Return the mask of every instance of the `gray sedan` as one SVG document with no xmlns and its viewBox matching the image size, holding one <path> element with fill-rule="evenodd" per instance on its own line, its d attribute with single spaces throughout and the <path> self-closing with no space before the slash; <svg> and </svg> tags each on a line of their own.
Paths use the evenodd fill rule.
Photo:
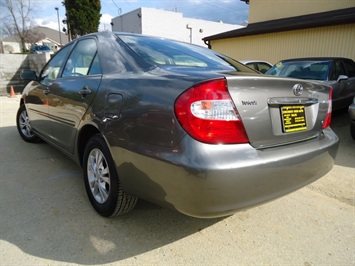
<svg viewBox="0 0 355 266">
<path fill-rule="evenodd" d="M 240 60 L 240 62 L 262 73 L 266 73 L 273 65 L 270 63 L 266 61 L 258 60 Z"/>
<path fill-rule="evenodd" d="M 329 57 L 321 57 L 319 58 L 301 58 L 284 60 L 280 61 L 264 74 L 277 76 L 311 80 L 321 82 L 330 86 L 333 88 L 333 110 L 347 109 L 355 95 L 355 62 L 352 60 L 347 58 Z"/>
<path fill-rule="evenodd" d="M 329 86 L 306 81 L 264 76 L 226 56 L 205 48 L 185 43 L 139 35 L 107 32 L 86 35 L 71 42 L 61 49 L 47 64 L 38 76 L 32 71 L 23 71 L 22 78 L 32 80 L 24 89 L 17 116 L 17 127 L 20 135 L 25 141 L 34 143 L 43 140 L 57 148 L 82 166 L 85 186 L 89 200 L 96 211 L 104 216 L 113 216 L 126 213 L 133 208 L 139 198 L 197 217 L 213 217 L 229 215 L 239 210 L 271 200 L 291 192 L 312 182 L 324 175 L 332 168 L 339 144 L 338 138 L 329 127 L 331 119 L 331 90 Z"/>
</svg>

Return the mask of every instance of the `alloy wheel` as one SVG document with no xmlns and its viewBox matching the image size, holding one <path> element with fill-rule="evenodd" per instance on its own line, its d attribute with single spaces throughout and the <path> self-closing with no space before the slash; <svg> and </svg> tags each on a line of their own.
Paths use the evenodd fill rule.
<svg viewBox="0 0 355 266">
<path fill-rule="evenodd" d="M 102 203 L 106 202 L 109 196 L 110 192 L 111 183 L 110 182 L 110 173 L 109 169 L 108 164 L 104 155 L 99 149 L 93 149 L 90 153 L 88 158 L 87 169 L 87 176 L 90 189 L 92 194 L 97 202 L 102 204 Z"/>
</svg>

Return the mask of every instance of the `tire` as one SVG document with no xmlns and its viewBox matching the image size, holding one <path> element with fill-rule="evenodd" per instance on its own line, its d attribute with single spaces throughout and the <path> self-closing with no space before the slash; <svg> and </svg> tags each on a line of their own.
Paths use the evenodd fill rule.
<svg viewBox="0 0 355 266">
<path fill-rule="evenodd" d="M 98 133 L 92 137 L 88 142 L 86 146 L 83 158 L 83 173 L 85 186 L 88 197 L 95 210 L 101 215 L 105 217 L 112 217 L 126 213 L 133 209 L 137 202 L 137 197 L 128 194 L 123 191 L 121 184 L 119 180 L 115 165 L 109 150 L 104 140 Z"/>
<path fill-rule="evenodd" d="M 17 129 L 22 139 L 27 142 L 34 143 L 38 143 L 43 141 L 38 137 L 38 136 L 34 134 L 31 127 L 29 118 L 24 104 L 23 104 L 19 107 L 16 118 Z"/>
<path fill-rule="evenodd" d="M 350 127 L 350 132 L 353 139 L 355 140 L 355 122 L 351 122 Z"/>
</svg>

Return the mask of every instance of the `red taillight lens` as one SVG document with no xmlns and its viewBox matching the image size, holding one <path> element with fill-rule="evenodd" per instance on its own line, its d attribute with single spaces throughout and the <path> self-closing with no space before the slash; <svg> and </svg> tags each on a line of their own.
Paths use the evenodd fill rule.
<svg viewBox="0 0 355 266">
<path fill-rule="evenodd" d="M 249 141 L 242 122 L 227 89 L 227 84 L 225 79 L 219 79 L 202 83 L 192 87 L 179 96 L 175 103 L 175 113 L 179 122 L 189 135 L 201 142 L 213 144 L 227 144 L 246 143 Z"/>
<path fill-rule="evenodd" d="M 332 94 L 333 90 L 331 86 L 329 93 L 328 104 L 328 109 L 326 117 L 322 127 L 324 129 L 330 126 L 331 121 L 332 109 Z"/>
</svg>

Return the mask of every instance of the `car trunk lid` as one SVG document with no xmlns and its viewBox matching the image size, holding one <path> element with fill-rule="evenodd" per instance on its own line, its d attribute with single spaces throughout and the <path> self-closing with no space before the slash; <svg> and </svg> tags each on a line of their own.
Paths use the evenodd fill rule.
<svg viewBox="0 0 355 266">
<path fill-rule="evenodd" d="M 329 95 L 330 87 L 323 85 L 302 80 L 279 78 L 263 76 L 232 76 L 227 78 L 228 89 L 243 123 L 251 145 L 256 148 L 265 148 L 287 144 L 317 137 L 320 133 L 327 116 L 328 111 Z"/>
</svg>

